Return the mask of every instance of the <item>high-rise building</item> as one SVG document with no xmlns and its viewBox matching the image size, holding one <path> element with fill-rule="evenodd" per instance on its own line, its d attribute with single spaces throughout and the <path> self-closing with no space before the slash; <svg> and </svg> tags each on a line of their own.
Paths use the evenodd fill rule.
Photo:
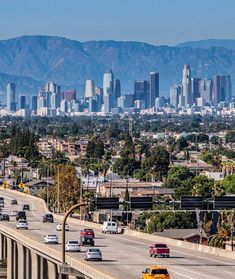
<svg viewBox="0 0 235 279">
<path fill-rule="evenodd" d="M 100 110 L 104 102 L 103 95 L 103 88 L 99 87 L 95 87 L 95 93 L 97 100 L 97 109 Z"/>
<path fill-rule="evenodd" d="M 95 84 L 93 80 L 86 80 L 85 91 L 85 96 L 86 98 L 93 97 L 95 94 Z"/>
<path fill-rule="evenodd" d="M 47 92 L 56 93 L 60 93 L 60 86 L 59 86 L 55 83 L 51 81 L 52 82 L 48 82 L 45 87 L 45 91 Z"/>
<path fill-rule="evenodd" d="M 230 102 L 232 93 L 231 78 L 229 75 L 215 75 L 213 81 L 214 105 L 216 106 L 221 102 L 225 102 L 229 103 Z"/>
<path fill-rule="evenodd" d="M 200 97 L 199 88 L 199 83 L 201 79 L 199 78 L 191 78 L 191 104 L 195 104 L 196 103 L 196 99 Z"/>
<path fill-rule="evenodd" d="M 150 82 L 145 80 L 141 81 L 135 81 L 134 84 L 134 100 L 141 100 L 145 102 L 145 108 L 147 108 L 147 100 L 150 93 Z"/>
<path fill-rule="evenodd" d="M 69 101 L 76 100 L 76 91 L 72 90 L 68 91 L 63 91 L 61 95 L 61 100 Z"/>
<path fill-rule="evenodd" d="M 150 75 L 150 86 L 149 95 L 147 99 L 147 107 L 150 108 L 154 107 L 155 105 L 155 99 L 159 97 L 159 73 L 153 72 L 151 72 Z"/>
<path fill-rule="evenodd" d="M 116 79 L 114 89 L 114 95 L 116 102 L 117 100 L 121 95 L 121 83 L 119 79 Z"/>
<path fill-rule="evenodd" d="M 25 95 L 21 95 L 19 96 L 18 105 L 18 109 L 26 109 L 26 96 Z"/>
<path fill-rule="evenodd" d="M 113 74 L 112 70 L 110 70 L 104 73 L 103 82 L 103 86 L 104 104 L 104 113 L 108 113 L 111 112 L 111 109 L 114 108 L 115 103 L 113 102 L 115 101 L 114 96 Z"/>
<path fill-rule="evenodd" d="M 38 97 L 35 95 L 31 96 L 30 97 L 30 109 L 31 109 L 36 112 L 37 111 L 37 107 Z"/>
<path fill-rule="evenodd" d="M 15 85 L 13 83 L 9 83 L 8 85 L 7 83 L 7 107 L 8 111 L 15 112 L 16 110 L 16 100 Z"/>
<path fill-rule="evenodd" d="M 183 90 L 182 94 L 185 98 L 185 106 L 190 107 L 192 105 L 191 86 L 191 72 L 190 67 L 187 63 L 185 66 L 184 64 L 183 73 L 182 82 Z"/>
<path fill-rule="evenodd" d="M 178 107 L 180 102 L 179 97 L 180 99 L 181 93 L 181 91 L 182 87 L 178 85 L 174 85 L 176 86 L 172 86 L 170 89 L 170 104 L 175 107 Z"/>
<path fill-rule="evenodd" d="M 204 104 L 208 104 L 207 105 L 212 103 L 212 88 L 213 88 L 212 84 L 212 80 L 210 79 L 201 79 L 199 82 L 199 95 L 201 99 L 202 97 Z"/>
</svg>

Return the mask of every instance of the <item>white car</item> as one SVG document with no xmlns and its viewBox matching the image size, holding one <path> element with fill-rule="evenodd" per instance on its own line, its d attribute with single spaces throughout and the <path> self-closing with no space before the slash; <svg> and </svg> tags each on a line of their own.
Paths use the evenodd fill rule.
<svg viewBox="0 0 235 279">
<path fill-rule="evenodd" d="M 10 212 L 10 216 L 16 216 L 18 212 L 18 210 L 13 210 Z"/>
<path fill-rule="evenodd" d="M 112 233 L 116 234 L 117 232 L 117 223 L 112 221 L 105 221 L 103 224 L 102 229 L 102 233 Z"/>
<path fill-rule="evenodd" d="M 52 234 L 46 234 L 48 235 L 44 236 L 44 243 L 47 244 L 58 244 L 58 235 Z"/>
<path fill-rule="evenodd" d="M 25 220 L 20 219 L 20 221 L 19 219 L 16 225 L 16 229 L 28 229 L 28 222 Z"/>
<path fill-rule="evenodd" d="M 58 231 L 62 231 L 62 223 L 59 223 L 56 227 L 57 232 Z M 66 222 L 65 227 L 65 231 L 69 231 L 69 226 Z"/>
<path fill-rule="evenodd" d="M 81 250 L 79 241 L 75 240 L 68 240 L 67 242 L 66 240 L 65 247 L 65 251 L 68 252 L 80 252 Z"/>
</svg>

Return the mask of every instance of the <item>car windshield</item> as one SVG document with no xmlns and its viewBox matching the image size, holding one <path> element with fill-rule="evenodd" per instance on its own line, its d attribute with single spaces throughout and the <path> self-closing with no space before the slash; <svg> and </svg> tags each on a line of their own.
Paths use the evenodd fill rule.
<svg viewBox="0 0 235 279">
<path fill-rule="evenodd" d="M 93 239 L 93 237 L 88 235 L 84 236 L 84 239 Z"/>
<path fill-rule="evenodd" d="M 53 216 L 50 214 L 46 214 L 47 219 L 48 218 L 51 218 Z"/>
<path fill-rule="evenodd" d="M 48 235 L 48 237 L 52 238 L 56 238 L 58 236 L 54 235 Z"/>
<path fill-rule="evenodd" d="M 89 249 L 88 252 L 95 253 L 100 253 L 100 250 L 98 249 Z"/>
<path fill-rule="evenodd" d="M 77 241 L 68 241 L 68 244 L 79 244 L 79 242 Z"/>
<path fill-rule="evenodd" d="M 151 272 L 152 275 L 157 274 L 162 274 L 167 275 L 168 273 L 169 272 L 165 269 L 153 269 Z"/>
<path fill-rule="evenodd" d="M 156 247 L 159 248 L 167 248 L 166 244 L 156 244 Z"/>
<path fill-rule="evenodd" d="M 28 222 L 23 220 L 22 220 L 20 221 L 19 222 L 19 223 L 23 223 L 26 224 Z"/>
</svg>

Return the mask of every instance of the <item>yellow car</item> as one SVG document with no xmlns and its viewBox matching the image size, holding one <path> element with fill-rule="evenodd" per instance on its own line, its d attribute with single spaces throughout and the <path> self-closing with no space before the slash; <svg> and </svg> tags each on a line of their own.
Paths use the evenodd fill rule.
<svg viewBox="0 0 235 279">
<path fill-rule="evenodd" d="M 170 276 L 166 268 L 164 267 L 155 265 L 148 268 L 146 268 L 146 270 L 142 272 L 142 279 L 170 279 Z"/>
</svg>

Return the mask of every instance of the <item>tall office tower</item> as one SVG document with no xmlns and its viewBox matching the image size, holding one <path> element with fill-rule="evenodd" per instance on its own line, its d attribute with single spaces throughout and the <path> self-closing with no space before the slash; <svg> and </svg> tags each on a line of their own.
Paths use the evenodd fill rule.
<svg viewBox="0 0 235 279">
<path fill-rule="evenodd" d="M 172 86 L 170 89 L 170 104 L 175 107 L 175 108 L 179 106 L 180 102 L 179 97 L 180 99 L 181 93 L 181 91 L 182 87 L 178 85 L 174 85 L 176 86 Z"/>
<path fill-rule="evenodd" d="M 147 100 L 150 93 L 150 82 L 145 80 L 143 81 L 135 81 L 134 84 L 134 101 L 139 100 L 141 100 L 145 102 L 145 108 L 147 108 Z"/>
<path fill-rule="evenodd" d="M 119 79 L 116 79 L 115 82 L 114 91 L 114 95 L 116 102 L 117 100 L 121 95 L 121 83 Z"/>
<path fill-rule="evenodd" d="M 93 80 L 86 80 L 85 89 L 85 97 L 90 98 L 88 97 L 93 97 L 95 94 L 95 84 Z"/>
<path fill-rule="evenodd" d="M 18 104 L 18 108 L 21 109 L 25 109 L 26 107 L 26 96 L 24 95 L 20 95 L 19 97 Z"/>
<path fill-rule="evenodd" d="M 207 105 L 212 103 L 212 80 L 210 79 L 203 79 L 199 81 L 199 94 L 200 98 L 204 99 L 203 100 L 203 103 Z"/>
<path fill-rule="evenodd" d="M 147 99 L 147 107 L 150 108 L 154 107 L 155 105 L 155 99 L 159 97 L 159 73 L 153 72 L 151 72 L 150 75 L 150 86 L 149 95 Z"/>
<path fill-rule="evenodd" d="M 191 81 L 191 104 L 195 104 L 196 103 L 196 99 L 200 97 L 199 90 L 199 83 L 201 79 L 199 78 L 192 78 Z"/>
<path fill-rule="evenodd" d="M 191 107 L 190 106 L 192 105 L 191 92 L 191 72 L 190 67 L 187 63 L 185 66 L 184 64 L 183 73 L 182 82 L 183 90 L 182 94 L 185 98 L 185 106 Z"/>
<path fill-rule="evenodd" d="M 60 93 L 60 86 L 59 86 L 55 83 L 51 81 L 52 82 L 48 82 L 45 87 L 45 91 L 47 92 L 56 93 Z"/>
<path fill-rule="evenodd" d="M 97 98 L 97 104 L 98 110 L 100 110 L 104 102 L 103 95 L 103 88 L 99 87 L 95 87 L 95 94 Z"/>
<path fill-rule="evenodd" d="M 104 103 L 104 113 L 109 113 L 114 106 L 114 93 L 113 78 L 113 74 L 112 70 L 110 70 L 105 73 L 104 74 L 103 81 L 103 85 Z"/>
<path fill-rule="evenodd" d="M 8 111 L 15 112 L 16 110 L 16 100 L 15 85 L 13 83 L 9 83 L 8 85 L 7 83 L 7 107 Z"/>
<path fill-rule="evenodd" d="M 30 109 L 31 109 L 36 112 L 37 111 L 37 107 L 38 97 L 36 96 L 30 96 Z"/>
<path fill-rule="evenodd" d="M 61 100 L 72 101 L 72 100 L 76 100 L 76 91 L 70 90 L 72 91 L 63 91 L 61 95 Z"/>
<path fill-rule="evenodd" d="M 229 103 L 231 99 L 232 86 L 231 85 L 231 77 L 228 75 L 215 75 L 213 81 L 214 105 L 216 106 L 221 102 L 225 102 Z"/>
<path fill-rule="evenodd" d="M 165 106 L 166 102 L 165 98 L 163 97 L 157 97 L 155 100 L 155 108 L 156 110 Z"/>
</svg>

